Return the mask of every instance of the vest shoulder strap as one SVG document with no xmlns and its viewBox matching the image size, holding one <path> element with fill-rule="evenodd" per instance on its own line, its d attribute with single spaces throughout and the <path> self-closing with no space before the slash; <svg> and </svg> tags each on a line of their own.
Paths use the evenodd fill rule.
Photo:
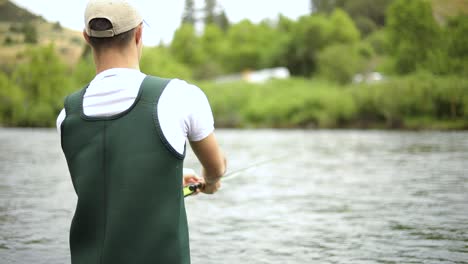
<svg viewBox="0 0 468 264">
<path fill-rule="evenodd" d="M 165 88 L 171 80 L 148 75 L 144 80 L 141 86 L 141 96 L 140 100 L 145 101 L 143 102 L 155 103 L 157 104 L 161 95 Z"/>
<path fill-rule="evenodd" d="M 76 114 L 80 115 L 82 109 L 82 105 L 83 95 L 87 87 L 87 86 L 71 94 L 65 98 L 64 108 L 67 116 L 71 115 Z"/>
<path fill-rule="evenodd" d="M 180 154 L 177 150 L 174 149 L 165 136 L 163 132 L 159 121 L 158 108 L 158 104 L 160 97 L 164 90 L 171 80 L 172 79 L 165 79 L 157 77 L 151 76 L 147 76 L 143 82 L 141 88 L 141 92 L 140 103 L 151 104 L 153 109 L 153 121 L 160 138 L 163 143 L 170 153 L 180 160 L 182 160 L 185 158 L 186 148 L 184 149 L 184 153 Z"/>
</svg>

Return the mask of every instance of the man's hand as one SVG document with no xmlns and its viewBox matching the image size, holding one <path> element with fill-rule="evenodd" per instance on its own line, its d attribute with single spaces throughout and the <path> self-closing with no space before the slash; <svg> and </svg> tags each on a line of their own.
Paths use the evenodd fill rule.
<svg viewBox="0 0 468 264">
<path fill-rule="evenodd" d="M 201 178 L 197 176 L 197 175 L 193 170 L 184 168 L 183 173 L 183 187 L 184 187 L 188 185 L 200 183 L 204 184 L 204 179 Z M 197 194 L 202 190 L 198 189 L 197 188 L 196 193 L 193 194 L 195 195 Z"/>
<path fill-rule="evenodd" d="M 183 185 L 184 187 L 188 185 L 201 183 L 202 187 L 197 189 L 195 194 L 194 195 L 199 193 L 201 192 L 207 194 L 213 194 L 217 192 L 221 187 L 221 184 L 219 180 L 215 182 L 206 183 L 204 179 L 199 177 L 198 176 L 192 169 L 188 169 L 184 168 L 183 175 Z"/>
<path fill-rule="evenodd" d="M 202 186 L 201 192 L 205 193 L 206 194 L 213 194 L 217 192 L 221 187 L 221 185 L 220 181 L 218 181 L 214 183 L 204 183 L 203 188 Z"/>
</svg>

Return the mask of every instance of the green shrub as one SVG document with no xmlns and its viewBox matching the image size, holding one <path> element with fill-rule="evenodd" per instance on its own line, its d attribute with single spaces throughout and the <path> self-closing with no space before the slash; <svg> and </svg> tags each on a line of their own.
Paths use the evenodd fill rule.
<svg viewBox="0 0 468 264">
<path fill-rule="evenodd" d="M 318 56 L 319 68 L 319 75 L 326 79 L 331 81 L 335 81 L 341 84 L 345 84 L 351 82 L 354 75 L 362 71 L 364 66 L 364 62 L 356 46 L 342 45 L 334 45 L 324 49 Z M 366 54 L 370 56 L 372 54 Z"/>
<path fill-rule="evenodd" d="M 7 75 L 0 71 L 0 124 L 7 125 L 13 125 L 24 116 L 23 105 L 22 105 L 24 97 L 22 90 L 11 81 Z"/>
<path fill-rule="evenodd" d="M 421 73 L 403 78 L 390 79 L 382 83 L 369 85 L 358 85 L 353 88 L 353 95 L 358 107 L 358 113 L 359 119 L 363 122 L 373 123 L 384 122 L 387 127 L 405 127 L 405 121 L 410 120 L 425 120 L 425 125 L 430 124 L 427 120 L 432 120 L 432 122 L 448 120 L 463 120 L 468 121 L 467 111 L 468 105 L 468 80 L 463 78 L 451 76 L 447 77 L 437 77 L 427 73 Z"/>
<path fill-rule="evenodd" d="M 68 70 L 56 53 L 53 45 L 36 48 L 28 50 L 24 55 L 25 63 L 18 65 L 12 75 L 12 81 L 15 86 L 19 87 L 24 95 L 22 99 L 22 106 L 25 113 L 28 113 L 18 120 L 14 120 L 15 125 L 28 126 L 53 126 L 55 123 L 56 116 L 63 107 L 63 99 L 72 89 Z"/>
<path fill-rule="evenodd" d="M 254 85 L 242 82 L 219 84 L 213 83 L 204 83 L 200 84 L 200 88 L 202 88 L 206 94 L 210 102 L 217 126 L 226 127 L 240 127 L 245 126 L 246 121 L 243 113 L 252 98 L 252 95 L 257 87 Z"/>
<path fill-rule="evenodd" d="M 36 26 L 30 23 L 24 23 L 21 29 L 21 31 L 24 35 L 24 42 L 30 44 L 34 44 L 38 43 L 38 34 Z"/>
<path fill-rule="evenodd" d="M 162 47 L 155 47 L 151 48 L 144 48 L 140 66 L 141 70 L 147 74 L 158 76 L 165 78 L 172 78 L 189 79 L 189 80 L 193 78 L 193 74 L 190 68 L 183 64 L 177 61 L 166 48 Z"/>
<path fill-rule="evenodd" d="M 345 89 L 328 83 L 298 79 L 290 80 L 273 80 L 263 84 L 249 84 L 241 82 L 235 83 L 202 86 L 210 101 L 218 125 L 230 126 L 279 127 L 339 127 L 347 124 L 354 118 L 356 107 L 349 92 Z"/>
<path fill-rule="evenodd" d="M 4 45 L 9 46 L 13 44 L 14 44 L 14 40 L 9 36 L 7 36 L 4 40 Z"/>
<path fill-rule="evenodd" d="M 384 30 L 380 30 L 374 32 L 370 35 L 367 37 L 365 41 L 370 44 L 377 55 L 383 55 L 388 54 L 388 53 L 390 49 L 390 45 L 388 37 L 385 31 Z"/>
</svg>

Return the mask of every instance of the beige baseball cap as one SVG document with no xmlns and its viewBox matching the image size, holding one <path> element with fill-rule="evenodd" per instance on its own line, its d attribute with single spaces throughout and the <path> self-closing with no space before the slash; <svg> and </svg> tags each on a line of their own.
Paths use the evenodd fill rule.
<svg viewBox="0 0 468 264">
<path fill-rule="evenodd" d="M 122 0 L 90 0 L 87 5 L 85 12 L 85 30 L 89 37 L 103 38 L 112 37 L 136 28 L 139 24 L 143 22 L 143 19 L 136 7 L 130 1 Z M 92 30 L 89 25 L 90 21 L 97 18 L 104 18 L 110 21 L 113 27 L 111 29 L 100 31 Z"/>
</svg>

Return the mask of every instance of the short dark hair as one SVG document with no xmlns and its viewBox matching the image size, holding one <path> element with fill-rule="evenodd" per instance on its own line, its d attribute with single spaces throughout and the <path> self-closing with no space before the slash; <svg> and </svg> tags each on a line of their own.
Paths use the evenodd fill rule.
<svg viewBox="0 0 468 264">
<path fill-rule="evenodd" d="M 122 48 L 129 44 L 133 38 L 136 30 L 135 28 L 120 34 L 113 37 L 101 38 L 93 37 L 89 37 L 90 44 L 95 50 L 100 51 L 104 49 L 113 47 Z M 89 23 L 90 30 L 101 31 L 112 29 L 113 25 L 108 19 L 102 18 L 94 18 Z"/>
</svg>

